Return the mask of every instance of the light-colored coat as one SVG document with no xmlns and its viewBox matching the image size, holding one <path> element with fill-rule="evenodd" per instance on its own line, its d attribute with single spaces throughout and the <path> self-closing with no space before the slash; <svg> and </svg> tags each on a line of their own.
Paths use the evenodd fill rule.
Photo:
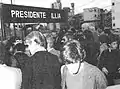
<svg viewBox="0 0 120 89">
<path fill-rule="evenodd" d="M 80 69 L 78 73 L 76 74 L 71 74 L 68 67 L 68 71 L 67 69 L 66 74 L 64 74 L 65 70 L 63 69 L 66 67 L 62 66 L 61 68 L 62 82 L 62 88 L 63 87 L 62 89 L 64 89 L 64 88 L 63 85 L 64 87 L 65 82 L 64 84 L 63 82 L 66 81 L 66 85 L 67 89 L 106 89 L 107 85 L 107 81 L 103 73 L 96 67 L 86 62 L 82 62 L 84 63 L 81 63 Z M 66 77 L 63 76 L 67 75 L 66 76 Z"/>
<path fill-rule="evenodd" d="M 20 89 L 22 81 L 22 73 L 20 69 L 6 66 L 7 65 L 1 65 L 0 63 L 0 89 Z"/>
</svg>

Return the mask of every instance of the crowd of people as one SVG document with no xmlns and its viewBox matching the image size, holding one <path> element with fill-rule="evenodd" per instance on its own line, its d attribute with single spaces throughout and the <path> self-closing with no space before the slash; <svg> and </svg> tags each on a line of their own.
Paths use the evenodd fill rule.
<svg viewBox="0 0 120 89">
<path fill-rule="evenodd" d="M 19 37 L 14 36 L 4 42 L 1 42 L 0 47 L 0 88 L 3 89 L 109 89 L 108 86 L 112 86 L 115 85 L 115 80 L 120 78 L 120 45 L 119 47 L 120 41 L 120 37 L 117 35 L 113 34 L 112 30 L 110 29 L 105 29 L 101 31 L 96 30 L 93 26 L 85 25 L 83 24 L 81 30 L 77 31 L 73 28 L 68 29 L 65 31 L 61 30 L 57 35 L 57 37 L 55 37 L 51 34 L 50 33 L 45 36 L 44 34 L 39 31 L 35 31 L 35 29 L 27 35 L 24 39 L 24 40 L 19 38 Z"/>
</svg>

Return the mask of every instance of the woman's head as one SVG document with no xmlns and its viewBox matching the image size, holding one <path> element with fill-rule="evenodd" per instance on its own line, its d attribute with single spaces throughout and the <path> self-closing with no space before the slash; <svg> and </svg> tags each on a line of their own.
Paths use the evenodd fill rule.
<svg viewBox="0 0 120 89">
<path fill-rule="evenodd" d="M 63 54 L 64 60 L 65 58 L 65 62 L 67 62 L 74 63 L 79 61 L 83 61 L 84 57 L 85 59 L 85 55 L 86 55 L 84 50 L 82 46 L 78 41 L 74 40 L 67 42 L 63 48 L 64 48 Z"/>
</svg>

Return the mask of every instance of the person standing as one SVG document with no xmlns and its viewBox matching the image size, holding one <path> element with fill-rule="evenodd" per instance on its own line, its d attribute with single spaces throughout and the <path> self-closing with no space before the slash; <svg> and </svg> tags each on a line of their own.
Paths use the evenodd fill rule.
<svg viewBox="0 0 120 89">
<path fill-rule="evenodd" d="M 61 69 L 62 83 L 61 81 L 62 89 L 106 89 L 107 85 L 107 81 L 104 75 L 97 67 L 92 65 L 88 63 L 84 60 L 86 55 L 85 51 L 81 44 L 78 41 L 74 40 L 73 41 L 67 42 L 65 46 L 64 47 L 65 51 L 64 49 L 63 54 L 65 61 L 65 65 L 62 66 Z"/>
<path fill-rule="evenodd" d="M 106 76 L 108 81 L 108 85 L 111 86 L 109 85 L 114 85 L 114 83 L 113 79 L 115 79 L 118 71 L 120 67 L 120 58 L 119 60 L 120 56 L 120 50 L 118 48 L 118 37 L 116 35 L 112 34 L 109 36 L 108 44 L 106 45 L 108 45 L 108 49 L 104 50 L 101 54 L 99 63 L 99 67 L 103 72 L 103 74 L 104 72 Z"/>
<path fill-rule="evenodd" d="M 25 44 L 28 45 L 28 49 L 30 50 L 31 54 L 32 55 L 30 59 L 26 65 L 23 75 L 23 85 L 24 89 L 60 89 L 60 79 L 61 81 L 60 74 L 60 64 L 58 60 L 58 57 L 57 56 L 50 53 L 46 51 L 47 46 L 45 37 L 44 36 L 41 32 L 37 31 L 33 31 L 27 35 L 25 39 Z"/>
</svg>

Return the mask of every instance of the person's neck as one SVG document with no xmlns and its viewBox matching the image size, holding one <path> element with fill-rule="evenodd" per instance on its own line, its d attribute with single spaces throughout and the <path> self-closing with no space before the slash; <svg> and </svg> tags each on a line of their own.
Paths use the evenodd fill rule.
<svg viewBox="0 0 120 89">
<path fill-rule="evenodd" d="M 41 51 L 46 51 L 46 49 L 44 47 L 40 46 L 36 46 L 36 47 L 32 52 L 31 50 L 31 54 L 34 55 L 36 52 Z"/>
<path fill-rule="evenodd" d="M 79 66 L 81 66 L 80 68 L 81 70 L 82 66 L 84 65 L 79 62 L 72 64 L 68 64 L 67 67 L 70 73 L 73 74 L 77 72 L 79 68 Z"/>
</svg>

